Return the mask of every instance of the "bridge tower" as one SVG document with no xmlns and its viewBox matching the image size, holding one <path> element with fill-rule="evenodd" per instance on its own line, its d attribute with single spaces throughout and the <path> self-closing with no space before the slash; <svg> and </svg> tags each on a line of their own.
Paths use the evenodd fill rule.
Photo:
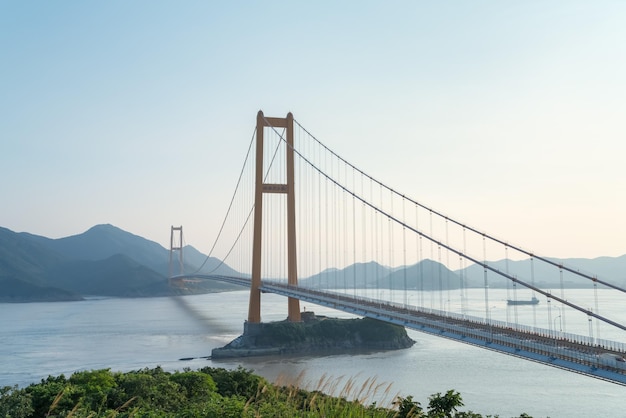
<svg viewBox="0 0 626 418">
<path fill-rule="evenodd" d="M 176 274 L 180 275 L 184 275 L 183 252 L 183 227 L 181 226 L 177 227 L 171 226 L 170 242 L 169 259 L 169 278 L 173 277 L 175 274 L 175 268 L 174 261 L 175 253 L 177 254 L 178 262 L 178 271 Z M 176 233 L 178 233 L 178 238 L 176 241 Z"/>
<path fill-rule="evenodd" d="M 264 117 L 263 112 L 259 111 L 257 115 L 256 140 L 255 193 L 255 203 L 253 249 L 251 287 L 249 304 L 248 323 L 261 323 L 260 300 L 262 240 L 263 198 L 263 193 L 281 193 L 287 195 L 287 272 L 289 285 L 297 285 L 296 242 L 295 199 L 294 168 L 294 142 L 293 115 L 289 112 L 286 118 Z M 264 127 L 286 128 L 286 184 L 274 184 L 264 183 L 263 151 Z M 301 322 L 299 300 L 295 298 L 288 298 L 288 319 L 292 322 Z"/>
</svg>

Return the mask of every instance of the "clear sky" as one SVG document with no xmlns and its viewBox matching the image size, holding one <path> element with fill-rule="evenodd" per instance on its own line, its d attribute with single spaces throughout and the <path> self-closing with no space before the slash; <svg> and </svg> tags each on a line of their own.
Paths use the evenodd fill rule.
<svg viewBox="0 0 626 418">
<path fill-rule="evenodd" d="M 266 115 L 283 117 L 290 110 L 304 127 L 348 160 L 403 193 L 471 225 L 543 255 L 562 257 L 620 256 L 626 253 L 626 1 L 504 1 L 441 2 L 411 1 L 219 2 L 197 1 L 4 1 L 0 2 L 0 226 L 55 238 L 81 233 L 96 224 L 108 223 L 168 246 L 170 225 L 184 225 L 186 242 L 207 253 L 228 205 L 260 108 Z"/>
</svg>

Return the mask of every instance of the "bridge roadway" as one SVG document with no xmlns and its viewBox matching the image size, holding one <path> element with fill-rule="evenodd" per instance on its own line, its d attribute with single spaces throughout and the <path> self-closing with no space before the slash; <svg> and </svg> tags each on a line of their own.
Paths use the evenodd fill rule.
<svg viewBox="0 0 626 418">
<path fill-rule="evenodd" d="M 588 337 L 498 321 L 487 321 L 482 318 L 372 299 L 290 285 L 283 282 L 264 280 L 260 288 L 261 291 L 298 299 L 360 316 L 365 316 L 396 324 L 422 332 L 480 347 L 608 381 L 626 386 L 626 344 L 605 340 L 594 340 Z M 251 281 L 246 278 L 213 275 L 209 276 L 197 275 L 193 278 L 217 280 L 248 287 Z M 178 276 L 170 280 L 188 280 L 187 276 Z"/>
</svg>

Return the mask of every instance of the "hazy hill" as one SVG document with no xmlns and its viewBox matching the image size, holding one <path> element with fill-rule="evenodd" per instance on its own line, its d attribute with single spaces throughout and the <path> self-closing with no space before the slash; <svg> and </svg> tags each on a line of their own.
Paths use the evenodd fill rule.
<svg viewBox="0 0 626 418">
<path fill-rule="evenodd" d="M 169 251 L 158 244 L 110 225 L 97 225 L 82 234 L 56 239 L 25 233 L 16 233 L 5 228 L 0 228 L 0 301 L 11 302 L 51 300 L 74 300 L 84 296 L 115 296 L 128 297 L 194 293 L 238 289 L 233 285 L 208 281 L 195 286 L 191 289 L 170 287 L 168 281 Z M 194 272 L 206 261 L 202 272 L 212 271 L 219 265 L 216 271 L 222 274 L 233 274 L 237 272 L 216 259 L 205 256 L 190 246 L 184 248 L 185 272 Z"/>
<path fill-rule="evenodd" d="M 350 288 L 355 286 L 359 288 L 404 289 L 405 283 L 408 289 L 420 290 L 457 289 L 461 286 L 461 281 L 468 288 L 484 288 L 484 268 L 478 265 L 472 265 L 462 270 L 451 271 L 436 261 L 426 259 L 414 265 L 392 269 L 374 262 L 354 264 L 343 269 L 328 269 L 319 274 L 300 280 L 303 285 L 324 288 Z M 527 260 L 510 261 L 501 260 L 489 262 L 490 266 L 528 283 L 534 282 L 539 288 L 550 289 L 560 288 L 561 276 L 558 268 L 540 263 Z M 565 265 L 622 287 L 626 287 L 626 255 L 619 257 L 602 257 L 594 259 L 571 259 L 559 260 Z M 592 282 L 568 272 L 564 271 L 562 277 L 564 287 L 575 288 L 585 288 L 592 287 Z M 495 288 L 505 288 L 510 285 L 509 281 L 493 272 L 488 271 L 488 286 Z"/>
<path fill-rule="evenodd" d="M 110 225 L 97 225 L 81 234 L 58 239 L 52 239 L 27 233 L 16 233 L 0 226 L 0 301 L 75 300 L 83 295 L 120 296 L 158 296 L 170 294 L 198 293 L 239 288 L 232 285 L 208 281 L 197 284 L 192 288 L 171 288 L 167 282 L 169 259 L 169 251 L 158 244 Z M 329 269 L 308 278 L 299 278 L 303 285 L 326 288 L 343 287 L 402 289 L 406 285 L 411 289 L 437 290 L 459 288 L 462 279 L 467 287 L 484 287 L 484 272 L 482 267 L 475 265 L 453 272 L 434 260 L 424 260 L 419 263 L 405 268 L 391 268 L 372 262 L 354 264 L 342 269 Z M 547 289 L 560 287 L 561 275 L 558 268 L 535 262 L 532 266 L 530 260 L 513 261 L 499 260 L 488 264 L 530 283 L 534 279 L 536 286 Z M 598 275 L 602 279 L 626 288 L 626 255 L 619 257 L 602 257 L 594 259 L 571 259 L 561 260 L 565 265 Z M 238 274 L 216 258 L 208 258 L 190 245 L 184 248 L 184 272 L 196 272 L 202 266 L 200 273 Z M 592 283 L 564 271 L 562 278 L 565 287 L 590 287 Z M 507 287 L 507 281 L 490 272 L 488 276 L 490 287 Z"/>
<path fill-rule="evenodd" d="M 501 260 L 489 263 L 490 266 L 503 272 L 507 272 L 519 279 L 528 283 L 534 282 L 540 288 L 560 288 L 561 274 L 558 267 L 552 266 L 540 262 L 527 260 Z M 556 262 L 562 263 L 568 267 L 620 286 L 626 287 L 626 255 L 619 257 L 603 257 L 592 259 L 550 259 Z M 484 268 L 475 264 L 463 270 L 463 274 L 469 287 L 484 287 Z M 575 288 L 587 288 L 593 286 L 593 282 L 563 270 L 562 278 L 564 287 Z M 492 272 L 488 272 L 489 287 L 506 287 L 508 281 Z"/>
<path fill-rule="evenodd" d="M 626 254 L 618 257 L 600 257 L 592 259 L 575 258 L 563 260 L 559 260 L 570 267 L 574 267 L 580 271 L 588 274 L 595 275 L 599 278 L 612 283 L 620 284 L 626 288 Z M 553 259 L 553 261 L 560 261 L 556 259 Z"/>
<path fill-rule="evenodd" d="M 453 272 L 440 263 L 429 259 L 426 259 L 414 265 L 402 269 L 398 269 L 390 273 L 382 281 L 379 286 L 394 289 L 404 289 L 406 284 L 406 289 L 421 290 L 440 290 L 457 289 L 461 286 L 459 275 Z"/>
<path fill-rule="evenodd" d="M 47 274 L 49 281 L 57 287 L 69 290 L 82 295 L 114 296 L 126 297 L 131 296 L 160 296 L 170 294 L 168 282 L 164 276 L 126 256 L 122 254 L 116 254 L 108 258 L 94 261 L 88 260 L 80 260 L 63 263 L 50 270 Z"/>
<path fill-rule="evenodd" d="M 63 256 L 47 248 L 36 240 L 32 240 L 22 234 L 18 234 L 5 228 L 0 228 L 0 277 L 14 277 L 32 284 L 45 284 L 43 274 L 52 267 L 66 260 Z"/>
<path fill-rule="evenodd" d="M 78 300 L 80 296 L 70 291 L 55 287 L 48 284 L 45 278 L 45 273 L 55 266 L 64 261 L 62 256 L 45 248 L 38 243 L 5 228 L 0 228 L 0 302 L 42 301 L 59 300 Z"/>
<path fill-rule="evenodd" d="M 80 234 L 57 239 L 53 239 L 24 233 L 28 237 L 53 251 L 73 260 L 103 260 L 118 254 L 122 254 L 143 265 L 158 271 L 165 259 L 167 263 L 169 251 L 159 244 L 128 232 L 109 224 L 95 225 L 85 232 Z"/>
<path fill-rule="evenodd" d="M 428 259 L 414 265 L 403 268 L 392 269 L 374 262 L 353 264 L 343 269 L 328 269 L 319 274 L 300 280 L 303 285 L 312 287 L 329 288 L 349 288 L 354 287 L 361 288 L 404 289 L 405 283 L 409 289 L 424 290 L 453 289 L 460 287 L 459 276 L 439 263 Z"/>
<path fill-rule="evenodd" d="M 328 269 L 307 278 L 300 278 L 299 282 L 304 285 L 310 287 L 329 288 L 358 287 L 356 288 L 376 287 L 375 282 L 376 277 L 384 277 L 390 272 L 390 268 L 372 261 L 367 263 L 356 263 L 342 269 Z"/>
<path fill-rule="evenodd" d="M 91 228 L 84 233 L 58 239 L 54 239 L 28 234 L 24 235 L 69 259 L 76 260 L 90 260 L 94 261 L 106 259 L 118 254 L 122 254 L 138 263 L 151 269 L 165 276 L 169 275 L 169 250 L 154 242 L 128 232 L 109 224 L 101 224 Z M 215 272 L 221 274 L 235 274 L 236 272 L 218 259 L 211 257 L 206 261 L 206 256 L 188 244 L 183 250 L 185 269 L 185 273 L 194 272 L 203 264 L 202 273 Z"/>
</svg>

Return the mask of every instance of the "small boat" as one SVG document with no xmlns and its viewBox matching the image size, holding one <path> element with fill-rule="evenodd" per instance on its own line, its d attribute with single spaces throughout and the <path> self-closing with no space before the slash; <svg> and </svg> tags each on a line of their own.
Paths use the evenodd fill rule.
<svg viewBox="0 0 626 418">
<path fill-rule="evenodd" d="M 507 304 L 510 305 L 535 305 L 539 303 L 539 299 L 533 296 L 530 300 L 507 300 Z"/>
</svg>

